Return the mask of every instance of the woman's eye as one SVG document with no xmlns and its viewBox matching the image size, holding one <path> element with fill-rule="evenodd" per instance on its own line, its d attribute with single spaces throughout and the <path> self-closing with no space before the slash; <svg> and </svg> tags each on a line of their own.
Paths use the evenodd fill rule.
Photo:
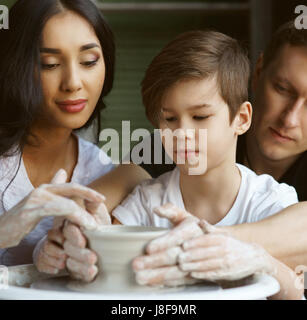
<svg viewBox="0 0 307 320">
<path fill-rule="evenodd" d="M 59 64 L 42 64 L 42 68 L 44 69 L 51 70 L 56 68 Z"/>
<path fill-rule="evenodd" d="M 90 61 L 86 61 L 81 63 L 82 65 L 87 66 L 91 66 L 96 65 L 99 59 L 95 59 L 97 60 Z"/>
<path fill-rule="evenodd" d="M 197 121 L 203 120 L 209 118 L 209 116 L 193 116 L 194 121 L 195 120 L 199 120 Z"/>
</svg>

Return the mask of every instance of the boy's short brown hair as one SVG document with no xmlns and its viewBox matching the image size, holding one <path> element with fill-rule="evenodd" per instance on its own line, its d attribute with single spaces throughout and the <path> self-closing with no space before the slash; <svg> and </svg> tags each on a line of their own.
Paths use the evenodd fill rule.
<svg viewBox="0 0 307 320">
<path fill-rule="evenodd" d="M 295 26 L 294 20 L 292 20 L 279 27 L 277 31 L 274 33 L 272 38 L 269 44 L 265 50 L 263 56 L 263 67 L 265 68 L 273 61 L 284 46 L 288 44 L 292 46 L 307 46 L 307 29 L 297 29 Z"/>
<path fill-rule="evenodd" d="M 166 91 L 172 86 L 179 81 L 193 79 L 202 79 L 216 75 L 217 83 L 220 94 L 229 107 L 230 115 L 230 121 L 232 121 L 237 112 L 240 105 L 248 99 L 248 82 L 250 71 L 249 61 L 246 53 L 236 40 L 224 34 L 214 31 L 190 31 L 179 35 L 164 48 L 153 60 L 146 71 L 145 76 L 142 82 L 142 95 L 147 117 L 156 128 L 159 124 L 162 98 Z"/>
</svg>

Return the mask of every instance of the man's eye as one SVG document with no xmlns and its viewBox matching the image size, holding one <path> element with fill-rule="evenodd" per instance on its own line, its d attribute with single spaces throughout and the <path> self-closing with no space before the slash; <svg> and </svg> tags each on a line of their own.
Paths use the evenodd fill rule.
<svg viewBox="0 0 307 320">
<path fill-rule="evenodd" d="M 287 92 L 287 89 L 282 86 L 278 84 L 275 84 L 275 87 L 277 91 L 282 92 L 282 93 Z"/>
<path fill-rule="evenodd" d="M 47 70 L 51 70 L 56 68 L 59 64 L 42 64 L 42 68 Z"/>
</svg>

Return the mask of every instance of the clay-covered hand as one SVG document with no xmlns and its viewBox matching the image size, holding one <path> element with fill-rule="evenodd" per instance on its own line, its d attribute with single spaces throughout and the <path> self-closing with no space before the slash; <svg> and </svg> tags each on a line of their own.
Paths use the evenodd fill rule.
<svg viewBox="0 0 307 320">
<path fill-rule="evenodd" d="M 105 200 L 103 196 L 95 191 L 81 185 L 70 183 L 56 184 L 44 184 L 34 190 L 25 198 L 14 207 L 0 216 L 0 248 L 4 248 L 16 246 L 38 223 L 43 218 L 49 216 L 59 216 L 64 217 L 79 225 L 89 229 L 95 229 L 97 226 L 97 219 L 79 206 L 72 200 L 68 197 L 76 196 L 87 201 L 91 202 L 94 207 L 96 207 Z M 64 175 L 62 169 L 57 175 Z"/>
<path fill-rule="evenodd" d="M 191 239 L 203 234 L 202 229 L 198 226 L 199 219 L 171 204 L 168 204 L 154 209 L 155 213 L 162 217 L 167 218 L 175 227 L 164 235 L 151 241 L 146 248 L 146 255 L 138 257 L 133 260 L 132 266 L 136 276 L 137 283 L 141 285 L 155 285 L 174 286 L 194 283 L 198 281 L 190 277 L 189 273 L 180 269 L 177 263 L 179 254 L 183 252 L 181 246 L 182 243 L 186 240 Z"/>
<path fill-rule="evenodd" d="M 87 247 L 87 240 L 79 227 L 69 222 L 64 225 L 63 233 L 65 238 L 64 247 L 64 251 L 67 256 L 66 266 L 72 278 L 84 281 L 85 282 L 91 282 L 95 277 L 98 272 L 98 269 L 96 265 L 97 261 L 97 257 L 96 253 Z"/>
<path fill-rule="evenodd" d="M 65 269 L 67 262 L 67 255 L 64 249 L 65 238 L 63 232 L 64 225 L 66 226 L 69 222 L 63 217 L 55 217 L 53 229 L 49 230 L 48 235 L 41 240 L 36 247 L 33 255 L 34 263 L 39 271 L 42 272 L 52 274 L 56 274 Z M 106 207 L 103 202 L 95 202 L 79 197 L 79 198 L 75 195 L 70 198 L 76 203 L 77 207 L 78 206 L 89 214 L 94 218 L 96 226 L 103 224 L 108 224 L 112 222 L 110 216 L 106 210 L 101 210 Z M 61 169 L 53 179 L 51 183 L 56 184 L 65 183 L 67 178 L 66 172 Z M 74 228 L 79 228 L 76 224 Z M 80 229 L 79 232 L 82 236 Z M 83 227 L 87 227 L 85 224 Z"/>
<path fill-rule="evenodd" d="M 196 238 L 185 241 L 182 245 L 183 252 L 179 254 L 178 260 L 181 271 L 190 273 L 191 277 L 195 279 L 201 279 L 210 281 L 233 280 L 238 280 L 258 272 L 273 273 L 274 269 L 271 257 L 260 245 L 243 242 L 234 238 L 228 234 L 202 220 L 199 225 L 203 229 L 204 233 Z"/>
<path fill-rule="evenodd" d="M 66 265 L 67 269 L 72 277 L 86 282 L 91 282 L 95 277 L 98 272 L 98 269 L 96 265 L 97 261 L 97 257 L 96 253 L 87 247 L 87 241 L 86 237 L 82 234 L 82 229 L 77 225 L 67 221 L 65 221 L 63 231 L 63 235 L 65 240 L 63 245 L 65 253 L 67 257 Z M 111 219 L 108 210 L 104 203 L 101 203 L 97 206 L 91 206 L 87 205 L 86 208 L 93 216 L 99 217 L 98 222 L 99 225 L 111 225 Z M 80 206 L 84 206 L 85 204 L 80 203 L 80 200 L 75 199 L 79 204 Z"/>
</svg>

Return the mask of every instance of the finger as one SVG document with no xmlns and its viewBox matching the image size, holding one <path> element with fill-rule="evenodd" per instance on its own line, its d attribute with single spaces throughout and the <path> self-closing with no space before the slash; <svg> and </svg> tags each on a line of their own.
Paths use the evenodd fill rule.
<svg viewBox="0 0 307 320">
<path fill-rule="evenodd" d="M 216 227 L 210 224 L 205 220 L 201 220 L 199 223 L 200 228 L 202 229 L 205 234 L 212 233 L 222 233 L 227 234 L 229 233 L 225 230 L 218 227 Z"/>
<path fill-rule="evenodd" d="M 89 188 L 75 183 L 64 183 L 66 184 L 53 185 L 47 184 L 40 187 L 52 193 L 65 197 L 77 197 L 85 200 L 97 202 L 103 202 L 105 201 L 105 197 L 101 194 L 92 189 Z"/>
<path fill-rule="evenodd" d="M 48 240 L 52 241 L 62 246 L 65 240 L 64 236 L 60 229 L 52 229 L 48 231 Z"/>
<path fill-rule="evenodd" d="M 174 247 L 167 250 L 150 255 L 147 255 L 135 258 L 132 263 L 132 268 L 136 271 L 142 270 L 145 269 L 153 269 L 159 267 L 167 266 L 176 264 L 178 255 L 182 253 L 182 249 L 179 247 Z"/>
<path fill-rule="evenodd" d="M 72 200 L 53 194 L 45 190 L 44 189 L 41 193 L 43 198 L 46 202 L 42 205 L 41 212 L 44 216 L 64 216 L 72 222 L 91 230 L 97 228 L 97 223 L 95 219 L 91 215 L 91 214 L 86 211 L 79 206 Z"/>
<path fill-rule="evenodd" d="M 177 266 L 173 266 L 171 267 L 167 267 L 155 269 L 148 269 L 136 272 L 136 280 L 138 284 L 143 285 L 162 285 L 167 281 L 172 280 L 176 280 L 184 277 L 189 274 L 186 272 L 181 271 Z"/>
<path fill-rule="evenodd" d="M 57 172 L 52 179 L 50 183 L 53 184 L 61 184 L 66 183 L 67 179 L 67 172 L 63 169 L 58 170 Z"/>
<path fill-rule="evenodd" d="M 183 242 L 182 247 L 184 251 L 195 248 L 200 247 L 206 248 L 214 246 L 221 246 L 223 245 L 225 241 L 225 237 L 221 234 L 204 234 L 206 235 L 201 235 L 192 239 L 187 240 Z"/>
<path fill-rule="evenodd" d="M 164 285 L 168 287 L 175 287 L 185 285 L 191 285 L 203 282 L 203 280 L 199 279 L 195 279 L 188 276 L 186 276 L 186 277 L 174 280 L 165 281 Z"/>
<path fill-rule="evenodd" d="M 37 270 L 40 272 L 54 275 L 59 273 L 59 269 L 58 269 L 47 264 L 43 262 L 42 262 L 37 265 Z"/>
<path fill-rule="evenodd" d="M 86 210 L 92 214 L 96 220 L 96 222 L 100 225 L 110 225 L 112 224 L 110 215 L 105 204 L 103 203 L 97 203 L 93 202 L 85 201 Z"/>
<path fill-rule="evenodd" d="M 61 217 L 54 217 L 53 222 L 53 229 L 61 229 L 63 226 L 65 218 Z"/>
<path fill-rule="evenodd" d="M 44 264 L 49 266 L 55 269 L 61 270 L 65 268 L 66 262 L 66 258 L 64 257 L 60 258 L 56 258 L 49 255 L 45 252 L 43 252 L 40 259 L 42 259 Z"/>
<path fill-rule="evenodd" d="M 205 272 L 191 272 L 191 276 L 196 279 L 202 279 L 207 281 L 211 281 L 213 282 L 221 280 L 227 280 L 225 275 L 222 274 L 218 272 L 214 271 L 209 271 Z"/>
<path fill-rule="evenodd" d="M 181 263 L 196 261 L 203 260 L 215 257 L 222 256 L 225 250 L 222 250 L 220 247 L 216 246 L 215 247 L 201 248 L 190 249 L 190 250 L 180 253 L 178 257 L 178 262 Z"/>
<path fill-rule="evenodd" d="M 147 253 L 151 254 L 157 252 L 162 251 L 175 246 L 180 246 L 185 240 L 193 238 L 203 234 L 203 232 L 195 221 L 194 219 L 187 218 L 181 222 L 178 226 L 168 232 L 164 235 L 151 241 L 146 248 Z"/>
<path fill-rule="evenodd" d="M 223 259 L 218 258 L 216 259 L 210 259 L 201 261 L 193 262 L 181 263 L 179 266 L 182 271 L 193 272 L 205 272 L 219 269 L 220 271 L 223 267 Z"/>
<path fill-rule="evenodd" d="M 87 244 L 87 240 L 79 228 L 75 225 L 71 223 L 68 223 L 68 224 L 64 226 L 63 231 L 64 238 L 69 241 L 72 245 L 77 246 L 75 247 L 85 248 Z"/>
<path fill-rule="evenodd" d="M 164 205 L 159 207 L 154 208 L 153 211 L 158 215 L 163 218 L 166 218 L 175 225 L 176 225 L 188 217 L 193 217 L 192 215 L 184 210 L 181 209 L 170 203 L 168 203 Z"/>
<path fill-rule="evenodd" d="M 82 263 L 78 261 L 68 257 L 66 265 L 69 271 L 76 275 L 77 274 L 80 280 L 81 279 L 84 281 L 89 282 L 93 280 L 98 272 L 98 270 L 97 266 L 93 265 L 89 266 Z"/>
<path fill-rule="evenodd" d="M 43 246 L 43 251 L 50 256 L 55 257 L 53 258 L 65 259 L 66 257 L 65 251 L 57 245 L 53 243 L 50 241 L 46 241 Z"/>
<path fill-rule="evenodd" d="M 97 255 L 92 251 L 86 248 L 80 248 L 72 245 L 69 241 L 65 241 L 64 246 L 65 253 L 71 258 L 85 264 L 90 265 L 94 265 L 97 261 Z"/>
</svg>

